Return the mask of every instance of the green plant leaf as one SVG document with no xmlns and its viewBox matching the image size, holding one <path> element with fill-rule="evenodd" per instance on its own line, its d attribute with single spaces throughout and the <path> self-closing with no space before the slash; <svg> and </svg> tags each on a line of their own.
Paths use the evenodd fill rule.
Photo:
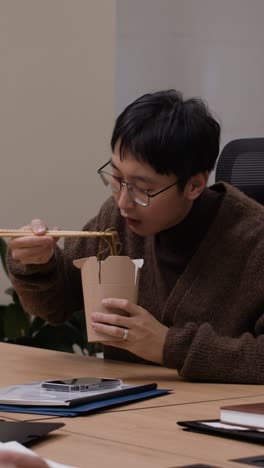
<svg viewBox="0 0 264 468">
<path fill-rule="evenodd" d="M 6 265 L 6 261 L 7 245 L 4 239 L 0 237 L 0 256 L 2 263 L 4 269 L 6 274 L 8 275 L 7 267 Z"/>
<path fill-rule="evenodd" d="M 34 335 L 38 333 L 41 328 L 47 323 L 43 318 L 39 317 L 35 316 L 31 322 L 28 332 L 28 334 L 30 337 L 34 337 Z"/>
<path fill-rule="evenodd" d="M 20 305 L 20 301 L 18 295 L 15 290 L 14 288 L 10 287 L 5 290 L 5 292 L 6 294 L 11 296 L 13 300 L 13 302 Z"/>
<path fill-rule="evenodd" d="M 13 298 L 13 292 L 14 292 L 13 288 L 10 287 L 6 289 L 5 292 L 6 294 L 12 296 Z"/>
<path fill-rule="evenodd" d="M 84 347 L 85 341 L 83 336 L 81 332 L 70 325 L 69 323 L 65 322 L 64 324 L 55 326 L 51 325 L 46 322 L 39 330 L 38 332 L 35 332 L 32 338 L 32 344 L 38 347 L 43 348 L 47 348 L 55 350 L 69 352 L 73 352 L 73 344 L 77 343 L 82 350 Z M 21 342 L 21 338 L 19 341 Z"/>
<path fill-rule="evenodd" d="M 2 340 L 5 338 L 4 327 L 4 319 L 5 315 L 6 307 L 5 305 L 0 305 L 0 340 L 4 341 Z"/>
<path fill-rule="evenodd" d="M 17 304 L 10 304 L 6 306 L 5 314 L 3 321 L 4 332 L 6 338 L 13 340 L 19 337 L 27 335 L 30 325 L 30 318 L 28 314 L 22 309 L 21 305 Z"/>
</svg>

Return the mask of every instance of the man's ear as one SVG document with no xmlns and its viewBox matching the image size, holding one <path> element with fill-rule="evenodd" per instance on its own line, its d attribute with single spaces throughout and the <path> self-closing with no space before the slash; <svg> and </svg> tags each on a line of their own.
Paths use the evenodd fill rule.
<svg viewBox="0 0 264 468">
<path fill-rule="evenodd" d="M 193 201 L 200 196 L 201 193 L 203 192 L 207 185 L 209 174 L 207 171 L 205 172 L 201 172 L 191 177 L 190 178 L 187 182 L 184 189 L 185 196 L 191 201 Z"/>
</svg>

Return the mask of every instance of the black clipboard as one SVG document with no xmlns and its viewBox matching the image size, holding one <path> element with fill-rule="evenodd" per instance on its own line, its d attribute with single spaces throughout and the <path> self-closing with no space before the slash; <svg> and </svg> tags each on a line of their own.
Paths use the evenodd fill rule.
<svg viewBox="0 0 264 468">
<path fill-rule="evenodd" d="M 35 422 L 13 421 L 6 421 L 0 420 L 0 442 L 16 441 L 24 445 L 28 446 L 37 441 L 51 432 L 64 426 L 64 423 Z"/>
<path fill-rule="evenodd" d="M 183 421 L 178 421 L 177 424 L 185 429 L 183 430 L 199 433 L 203 433 L 209 435 L 218 436 L 243 441 L 264 445 L 264 432 L 257 431 L 252 429 L 248 430 L 230 429 L 211 427 L 205 424 L 209 422 L 220 422 L 220 419 L 209 420 Z"/>
</svg>

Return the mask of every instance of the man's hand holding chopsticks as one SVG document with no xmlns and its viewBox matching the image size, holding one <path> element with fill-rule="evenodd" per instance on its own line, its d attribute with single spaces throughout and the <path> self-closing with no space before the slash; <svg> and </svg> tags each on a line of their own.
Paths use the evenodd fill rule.
<svg viewBox="0 0 264 468">
<path fill-rule="evenodd" d="M 32 264 L 44 264 L 48 262 L 54 254 L 54 250 L 59 237 L 53 237 L 49 235 L 45 235 L 48 229 L 42 220 L 38 219 L 33 219 L 30 224 L 21 228 L 21 231 L 28 230 L 32 230 L 32 236 L 19 236 L 19 232 L 17 237 L 11 238 L 8 243 L 13 259 L 20 261 L 23 265 Z"/>
</svg>

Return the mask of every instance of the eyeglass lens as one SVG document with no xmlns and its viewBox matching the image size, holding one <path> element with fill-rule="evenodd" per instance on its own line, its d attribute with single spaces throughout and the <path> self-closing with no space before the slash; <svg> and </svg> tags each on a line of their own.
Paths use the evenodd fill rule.
<svg viewBox="0 0 264 468">
<path fill-rule="evenodd" d="M 104 183 L 112 192 L 116 193 L 120 192 L 123 186 L 125 185 L 128 191 L 130 198 L 137 203 L 143 206 L 147 206 L 149 203 L 148 195 L 146 193 L 142 192 L 135 187 L 134 185 L 128 184 L 111 175 L 104 172 L 100 173 L 102 179 Z"/>
</svg>

